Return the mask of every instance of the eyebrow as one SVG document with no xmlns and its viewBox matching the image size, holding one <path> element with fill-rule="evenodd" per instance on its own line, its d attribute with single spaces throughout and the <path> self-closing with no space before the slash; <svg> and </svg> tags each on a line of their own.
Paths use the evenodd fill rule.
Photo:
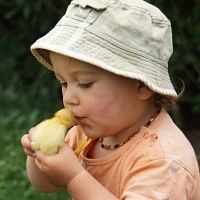
<svg viewBox="0 0 200 200">
<path fill-rule="evenodd" d="M 89 74 L 93 75 L 97 74 L 97 72 L 89 71 L 84 70 L 86 71 L 83 70 L 82 72 L 82 70 L 78 71 L 71 71 L 70 73 L 73 75 L 91 75 Z M 62 78 L 63 78 L 61 75 L 55 72 L 54 73 L 57 79 Z"/>
<path fill-rule="evenodd" d="M 79 71 L 71 71 L 70 73 L 75 75 L 79 74 L 77 75 L 82 74 L 96 74 L 97 72 L 90 71 L 84 70 L 79 70 L 81 71 L 77 70 Z"/>
</svg>

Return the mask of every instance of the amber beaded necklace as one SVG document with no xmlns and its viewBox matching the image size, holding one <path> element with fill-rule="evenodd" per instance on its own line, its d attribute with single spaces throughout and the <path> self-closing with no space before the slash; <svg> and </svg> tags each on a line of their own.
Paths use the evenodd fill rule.
<svg viewBox="0 0 200 200">
<path fill-rule="evenodd" d="M 99 138 L 99 142 L 101 143 L 101 147 L 104 149 L 111 150 L 113 150 L 120 147 L 121 146 L 122 146 L 128 142 L 133 136 L 134 138 L 134 135 L 138 132 L 134 132 L 133 134 L 128 137 L 128 139 L 123 142 L 119 143 L 120 144 L 111 145 L 107 145 L 103 143 L 104 139 L 105 138 Z M 158 107 L 157 106 L 156 111 L 145 125 L 145 127 L 151 126 L 150 125 L 155 119 L 158 115 L 160 113 L 161 109 L 162 108 Z"/>
</svg>

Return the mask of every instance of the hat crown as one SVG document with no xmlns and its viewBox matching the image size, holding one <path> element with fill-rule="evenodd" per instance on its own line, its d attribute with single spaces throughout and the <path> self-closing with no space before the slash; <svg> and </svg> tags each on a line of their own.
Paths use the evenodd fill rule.
<svg viewBox="0 0 200 200">
<path fill-rule="evenodd" d="M 82 21 L 86 22 L 90 24 L 84 29 L 115 44 L 132 52 L 141 54 L 145 56 L 151 57 L 157 62 L 161 63 L 162 65 L 167 66 L 168 61 L 173 51 L 171 27 L 170 21 L 167 18 L 158 8 L 142 0 L 121 0 L 117 1 L 97 0 L 75 0 L 71 2 L 72 8 L 66 13 L 67 17 L 76 18 Z M 63 21 L 66 19 L 62 19 L 58 24 L 60 25 L 64 25 Z"/>
</svg>

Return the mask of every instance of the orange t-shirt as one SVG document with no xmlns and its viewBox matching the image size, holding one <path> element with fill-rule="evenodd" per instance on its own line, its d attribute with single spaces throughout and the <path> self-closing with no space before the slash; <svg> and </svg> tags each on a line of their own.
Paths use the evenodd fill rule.
<svg viewBox="0 0 200 200">
<path fill-rule="evenodd" d="M 109 155 L 96 159 L 87 158 L 87 153 L 92 144 L 82 152 L 80 153 L 79 157 L 84 166 L 92 176 L 96 178 L 101 184 L 121 200 L 200 200 L 200 179 L 198 166 L 194 151 L 191 145 L 184 135 L 174 123 L 163 108 L 161 112 L 154 121 L 148 128 L 142 127 L 140 132 L 133 137 L 132 139 Z M 79 125 L 71 129 L 67 135 L 66 140 L 69 145 L 74 149 L 76 149 L 77 145 L 81 139 L 85 139 L 85 135 Z"/>
</svg>

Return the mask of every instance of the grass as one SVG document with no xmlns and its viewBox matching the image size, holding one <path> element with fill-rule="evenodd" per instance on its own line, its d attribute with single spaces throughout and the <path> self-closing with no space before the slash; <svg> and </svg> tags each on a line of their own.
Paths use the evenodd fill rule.
<svg viewBox="0 0 200 200">
<path fill-rule="evenodd" d="M 0 144 L 1 148 L 0 155 L 0 192 L 0 200 L 6 199 L 7 200 L 19 200 L 17 199 L 24 200 L 30 199 L 45 200 L 49 200 L 47 199 L 53 200 L 60 199 L 58 200 L 66 199 L 70 199 L 69 195 L 64 191 L 53 194 L 44 194 L 37 191 L 32 186 L 29 182 L 26 174 L 25 165 L 26 156 L 23 152 L 20 141 L 21 136 L 27 132 L 30 127 L 38 120 L 40 112 L 33 112 L 28 116 L 23 114 L 18 111 L 15 111 L 6 116 L 0 116 L 0 121 L 1 137 Z"/>
<path fill-rule="evenodd" d="M 34 97 L 30 97 L 27 93 L 23 93 L 18 90 L 8 86 L 5 90 L 1 90 L 1 94 L 0 103 L 0 126 L 1 134 L 0 145 L 1 149 L 0 154 L 0 200 L 19 200 L 17 199 L 24 200 L 32 199 L 43 200 L 63 200 L 71 200 L 70 196 L 64 191 L 52 194 L 45 194 L 38 191 L 31 185 L 28 179 L 26 174 L 25 165 L 26 157 L 21 146 L 20 139 L 23 134 L 27 133 L 30 128 L 42 120 L 52 115 L 57 109 L 62 107 L 62 103 L 57 100 L 57 103 L 51 103 L 55 101 L 50 98 L 46 98 L 45 94 L 44 97 L 38 98 L 40 100 L 34 100 Z"/>
</svg>

